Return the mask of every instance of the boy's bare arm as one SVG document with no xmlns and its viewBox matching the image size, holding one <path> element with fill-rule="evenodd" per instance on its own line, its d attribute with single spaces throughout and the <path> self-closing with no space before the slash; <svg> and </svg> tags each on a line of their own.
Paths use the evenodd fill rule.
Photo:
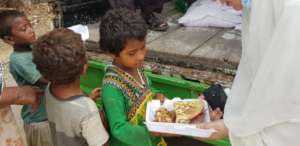
<svg viewBox="0 0 300 146">
<path fill-rule="evenodd" d="M 14 104 L 21 105 L 32 105 L 33 110 L 35 110 L 38 106 L 38 102 L 39 102 L 37 97 L 39 96 L 40 92 L 39 90 L 29 86 L 24 86 L 22 87 L 8 87 L 4 88 L 0 98 L 0 106 L 5 106 Z"/>
</svg>

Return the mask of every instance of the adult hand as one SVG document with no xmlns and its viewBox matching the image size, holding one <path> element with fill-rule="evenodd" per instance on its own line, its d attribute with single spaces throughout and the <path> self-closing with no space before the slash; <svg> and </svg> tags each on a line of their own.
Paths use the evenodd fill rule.
<svg viewBox="0 0 300 146">
<path fill-rule="evenodd" d="M 39 97 L 40 97 L 44 94 L 43 91 L 36 87 L 26 86 L 22 86 L 24 87 L 18 87 L 16 91 L 18 95 L 17 98 L 16 104 L 23 105 L 31 105 L 32 109 L 33 112 L 37 111 L 40 102 Z"/>
<path fill-rule="evenodd" d="M 237 10 L 241 10 L 243 7 L 241 0 L 221 0 L 219 1 L 223 4 L 227 4 L 225 5 L 231 6 L 235 9 Z"/>
<path fill-rule="evenodd" d="M 228 130 L 226 126 L 225 125 L 223 120 L 219 120 L 215 121 L 207 123 L 202 123 L 197 125 L 198 128 L 203 129 L 210 129 L 212 128 L 216 130 L 216 132 L 212 134 L 209 138 L 197 138 L 195 139 L 206 140 L 217 140 L 222 139 L 226 137 L 228 137 Z"/>
</svg>

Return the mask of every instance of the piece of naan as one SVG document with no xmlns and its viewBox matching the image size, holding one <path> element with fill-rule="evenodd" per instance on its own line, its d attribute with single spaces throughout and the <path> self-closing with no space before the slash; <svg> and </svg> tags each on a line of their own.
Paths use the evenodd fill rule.
<svg viewBox="0 0 300 146">
<path fill-rule="evenodd" d="M 175 102 L 174 107 L 175 107 L 176 119 L 176 123 L 190 123 L 192 119 L 193 119 L 199 115 L 200 114 L 201 114 L 204 109 L 204 105 L 203 101 L 199 100 L 194 100 L 196 101 L 181 101 Z"/>
</svg>

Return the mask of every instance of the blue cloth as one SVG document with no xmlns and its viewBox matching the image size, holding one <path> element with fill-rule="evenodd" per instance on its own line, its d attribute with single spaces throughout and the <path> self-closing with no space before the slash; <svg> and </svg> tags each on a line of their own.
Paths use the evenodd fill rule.
<svg viewBox="0 0 300 146">
<path fill-rule="evenodd" d="M 33 62 L 32 52 L 30 51 L 28 52 L 13 52 L 10 58 L 10 69 L 11 73 L 19 86 L 29 85 L 31 86 L 37 83 L 38 80 L 42 77 L 40 73 L 36 68 L 36 66 Z M 31 106 L 27 105 L 23 106 L 21 113 L 22 119 L 23 119 L 25 123 L 29 123 L 40 122 L 47 120 L 47 116 L 45 108 L 45 101 L 44 96 L 40 97 L 40 104 L 38 109 L 36 112 L 32 112 Z"/>
<path fill-rule="evenodd" d="M 247 8 L 251 8 L 251 4 L 252 0 L 242 0 L 243 7 Z"/>
</svg>

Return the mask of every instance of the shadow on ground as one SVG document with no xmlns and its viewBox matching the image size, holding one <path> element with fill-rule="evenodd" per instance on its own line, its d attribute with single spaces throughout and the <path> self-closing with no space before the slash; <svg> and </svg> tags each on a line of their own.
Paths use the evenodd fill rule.
<svg viewBox="0 0 300 146">
<path fill-rule="evenodd" d="M 166 142 L 167 142 L 168 146 L 212 146 L 214 145 L 207 144 L 203 142 L 200 142 L 200 141 L 185 137 L 180 137 L 176 138 L 165 138 Z"/>
</svg>

